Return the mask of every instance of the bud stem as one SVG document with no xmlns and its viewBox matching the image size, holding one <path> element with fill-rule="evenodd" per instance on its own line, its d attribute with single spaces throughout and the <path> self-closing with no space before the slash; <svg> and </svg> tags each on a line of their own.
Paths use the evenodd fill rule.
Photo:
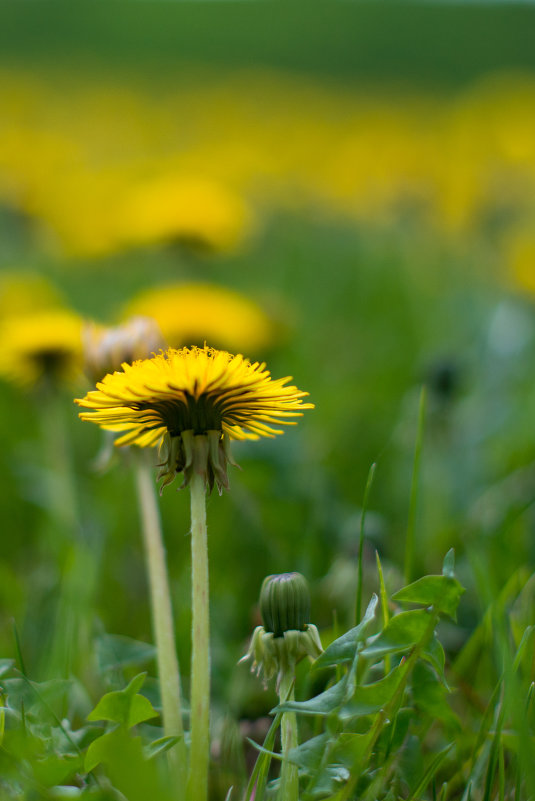
<svg viewBox="0 0 535 801">
<path fill-rule="evenodd" d="M 209 615 L 208 564 L 206 517 L 206 478 L 202 473 L 194 470 L 190 480 L 191 504 L 192 590 L 192 652 L 191 675 L 191 736 L 190 769 L 188 781 L 188 801 L 206 801 L 208 792 L 209 739 L 210 682 Z"/>
<path fill-rule="evenodd" d="M 157 651 L 157 659 L 164 732 L 166 736 L 179 736 L 183 738 L 175 746 L 168 751 L 170 767 L 178 788 L 182 787 L 185 780 L 187 755 L 183 733 L 179 668 L 177 659 L 172 608 L 166 566 L 165 552 L 161 530 L 161 524 L 152 469 L 144 449 L 133 448 L 136 458 L 136 479 L 141 518 L 150 592 L 154 635 Z"/>
<path fill-rule="evenodd" d="M 289 751 L 298 746 L 297 723 L 295 712 L 284 712 L 281 721 L 281 740 L 283 760 L 281 770 L 279 796 L 280 801 L 298 801 L 299 786 L 298 779 L 298 767 L 286 760 Z M 286 670 L 281 677 L 279 692 L 280 703 L 295 700 L 294 690 L 295 675 L 293 670 Z"/>
</svg>

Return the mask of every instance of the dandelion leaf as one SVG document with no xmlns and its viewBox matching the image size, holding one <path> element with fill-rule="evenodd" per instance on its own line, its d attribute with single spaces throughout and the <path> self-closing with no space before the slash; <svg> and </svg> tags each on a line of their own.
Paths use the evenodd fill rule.
<svg viewBox="0 0 535 801">
<path fill-rule="evenodd" d="M 432 606 L 439 612 L 456 620 L 456 612 L 459 601 L 465 590 L 457 579 L 448 575 L 429 575 L 423 577 L 403 588 L 392 596 L 393 600 L 402 603 L 420 604 L 427 606 Z"/>
<path fill-rule="evenodd" d="M 371 622 L 373 621 L 378 603 L 378 597 L 374 594 L 368 606 L 362 621 L 356 626 L 331 643 L 313 664 L 313 668 L 324 668 L 338 665 L 347 662 L 353 661 L 358 645 L 365 640 L 367 630 Z"/>
</svg>

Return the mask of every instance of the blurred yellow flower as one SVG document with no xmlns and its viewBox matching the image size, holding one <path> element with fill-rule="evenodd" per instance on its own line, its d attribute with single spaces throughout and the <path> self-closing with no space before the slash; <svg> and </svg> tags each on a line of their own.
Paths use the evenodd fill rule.
<svg viewBox="0 0 535 801">
<path fill-rule="evenodd" d="M 39 311 L 49 308 L 56 308 L 62 305 L 64 301 L 59 291 L 48 281 L 42 276 L 36 273 L 13 269 L 4 271 L 0 275 L 0 320 L 9 316 Z"/>
<path fill-rule="evenodd" d="M 169 349 L 166 353 L 123 366 L 123 370 L 106 376 L 96 389 L 75 402 L 91 411 L 80 413 L 81 418 L 98 424 L 105 430 L 124 432 L 116 441 L 116 445 L 138 445 L 144 447 L 165 443 L 167 451 L 162 472 L 165 484 L 171 482 L 175 473 L 184 472 L 187 480 L 193 468 L 193 438 L 206 437 L 206 456 L 211 468 L 207 480 L 211 487 L 215 479 L 220 487 L 226 485 L 226 463 L 229 459 L 227 448 L 229 439 L 256 439 L 284 433 L 276 425 L 294 423 L 289 418 L 301 416 L 304 409 L 314 408 L 312 404 L 301 401 L 308 394 L 292 386 L 285 386 L 291 378 L 273 379 L 263 363 L 252 363 L 241 355 L 234 355 L 205 346 L 200 348 Z"/>
<path fill-rule="evenodd" d="M 122 204 L 116 211 L 118 228 L 125 244 L 135 245 L 166 241 L 177 241 L 187 245 L 216 251 L 234 249 L 249 231 L 251 226 L 251 214 L 245 203 L 235 192 L 212 180 L 166 175 L 130 186 Z"/>
<path fill-rule="evenodd" d="M 211 284 L 190 283 L 172 285 L 146 290 L 133 299 L 126 308 L 126 315 L 147 315 L 156 320 L 167 342 L 174 347 L 186 345 L 202 345 L 208 341 L 221 348 L 237 351 L 247 349 L 250 353 L 260 350 L 272 343 L 275 334 L 273 323 L 266 314 L 255 302 L 236 291 Z"/>
<path fill-rule="evenodd" d="M 82 318 L 70 311 L 58 309 L 11 316 L 3 321 L 0 327 L 0 375 L 9 380 L 21 385 L 32 386 L 45 379 L 53 383 L 67 381 L 76 377 L 81 369 L 82 349 L 81 333 L 82 329 Z"/>
<path fill-rule="evenodd" d="M 137 316 L 127 320 L 121 325 L 105 327 L 92 322 L 85 323 L 82 334 L 84 357 L 84 369 L 89 378 L 95 382 L 99 381 L 107 374 L 120 369 L 123 363 L 131 363 L 141 359 L 148 358 L 164 348 L 165 344 L 163 337 L 156 321 L 149 317 Z"/>
<path fill-rule="evenodd" d="M 535 228 L 517 230 L 511 237 L 506 246 L 506 264 L 514 283 L 522 289 L 531 293 L 535 294 Z"/>
</svg>

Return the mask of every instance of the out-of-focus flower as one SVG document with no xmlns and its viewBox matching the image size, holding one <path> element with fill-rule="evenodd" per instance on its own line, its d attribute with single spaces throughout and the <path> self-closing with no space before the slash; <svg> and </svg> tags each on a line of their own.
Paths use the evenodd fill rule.
<svg viewBox="0 0 535 801">
<path fill-rule="evenodd" d="M 176 241 L 189 246 L 216 251 L 234 249 L 249 231 L 251 226 L 251 213 L 243 200 L 237 194 L 214 180 L 166 175 L 129 188 L 122 205 L 116 212 L 118 229 L 126 245 L 144 245 L 157 242 Z"/>
<path fill-rule="evenodd" d="M 273 380 L 263 364 L 205 346 L 201 348 L 170 349 L 164 354 L 123 366 L 123 370 L 107 376 L 85 398 L 76 400 L 79 405 L 91 411 L 79 414 L 81 418 L 98 424 L 105 430 L 124 432 L 116 441 L 116 445 L 135 444 L 144 447 L 164 444 L 165 453 L 160 477 L 164 478 L 164 486 L 172 481 L 176 473 L 183 473 L 187 484 L 193 471 L 201 472 L 210 488 L 216 480 L 220 489 L 227 486 L 226 466 L 230 459 L 228 448 L 229 440 L 255 440 L 262 436 L 271 437 L 284 432 L 273 425 L 295 423 L 290 418 L 298 417 L 313 405 L 302 400 L 307 394 L 294 386 L 286 386 L 289 378 Z"/>
<path fill-rule="evenodd" d="M 157 321 L 167 342 L 174 347 L 181 347 L 185 345 L 202 345 L 207 341 L 219 347 L 235 351 L 247 350 L 251 352 L 263 349 L 274 340 L 274 326 L 270 319 L 256 303 L 242 294 L 224 287 L 207 284 L 175 284 L 144 291 L 129 303 L 126 310 L 128 315 L 148 315 Z"/>
<path fill-rule="evenodd" d="M 148 358 L 165 347 L 164 339 L 156 321 L 150 317 L 136 316 L 117 326 L 105 327 L 92 322 L 85 323 L 82 334 L 84 355 L 84 369 L 89 378 L 94 382 L 100 381 L 106 374 L 120 369 L 122 364 Z"/>
<path fill-rule="evenodd" d="M 29 313 L 62 306 L 64 302 L 59 291 L 42 276 L 36 273 L 17 270 L 8 270 L 0 273 L 0 320 L 12 316 Z"/>
<path fill-rule="evenodd" d="M 523 290 L 535 294 L 535 228 L 531 229 L 524 229 L 516 231 L 509 240 L 506 246 L 506 263 L 509 271 L 514 283 Z"/>
<path fill-rule="evenodd" d="M 67 310 L 57 309 L 27 314 L 13 315 L 5 319 L 0 327 L 0 374 L 5 378 L 21 385 L 32 386 L 44 379 L 54 384 L 74 379 L 80 373 L 82 362 L 82 318 L 73 312 Z"/>
</svg>

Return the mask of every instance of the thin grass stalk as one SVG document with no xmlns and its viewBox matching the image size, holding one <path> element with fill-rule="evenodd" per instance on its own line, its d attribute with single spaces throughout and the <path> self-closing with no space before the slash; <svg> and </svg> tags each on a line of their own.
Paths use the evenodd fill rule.
<svg viewBox="0 0 535 801">
<path fill-rule="evenodd" d="M 206 801 L 208 793 L 210 688 L 209 607 L 209 580 L 206 517 L 206 493 L 204 476 L 194 471 L 190 483 L 191 503 L 192 593 L 192 649 L 191 672 L 191 728 L 190 767 L 188 781 L 188 801 Z"/>
<path fill-rule="evenodd" d="M 298 746 L 297 721 L 295 712 L 284 712 L 281 721 L 281 741 L 283 761 L 281 769 L 279 797 L 280 801 L 298 801 L 299 788 L 298 781 L 298 767 L 287 760 L 289 752 Z M 287 670 L 283 675 L 280 683 L 279 694 L 280 703 L 295 700 L 295 676 L 293 671 Z"/>
<path fill-rule="evenodd" d="M 404 574 L 405 584 L 409 584 L 412 580 L 414 569 L 415 532 L 419 493 L 421 456 L 423 444 L 424 427 L 426 406 L 426 387 L 422 386 L 419 399 L 418 424 L 414 456 L 410 496 L 409 510 L 405 551 Z"/>
<path fill-rule="evenodd" d="M 359 543 L 358 564 L 356 603 L 356 618 L 355 623 L 356 625 L 361 621 L 362 598 L 363 568 L 363 551 L 366 513 L 368 504 L 369 495 L 373 481 L 376 467 L 376 463 L 372 463 L 368 475 L 363 498 L 360 527 Z"/>
<path fill-rule="evenodd" d="M 177 736 L 181 738 L 176 745 L 167 752 L 172 773 L 179 789 L 184 786 L 187 770 L 187 756 L 183 728 L 179 665 L 177 659 L 172 607 L 167 573 L 165 552 L 161 528 L 161 524 L 152 469 L 145 452 L 140 449 L 136 454 L 136 481 L 148 575 L 154 635 L 157 651 L 157 660 L 164 732 L 166 736 Z"/>
<path fill-rule="evenodd" d="M 43 421 L 42 434 L 47 461 L 46 494 L 50 510 L 55 522 L 52 546 L 61 571 L 59 597 L 53 630 L 53 638 L 45 670 L 46 675 L 68 677 L 83 666 L 88 648 L 89 630 L 87 611 L 90 605 L 97 574 L 95 552 L 90 550 L 83 536 L 70 440 L 66 424 L 66 413 L 61 395 L 56 387 L 50 384 L 43 387 L 42 395 Z"/>
</svg>

